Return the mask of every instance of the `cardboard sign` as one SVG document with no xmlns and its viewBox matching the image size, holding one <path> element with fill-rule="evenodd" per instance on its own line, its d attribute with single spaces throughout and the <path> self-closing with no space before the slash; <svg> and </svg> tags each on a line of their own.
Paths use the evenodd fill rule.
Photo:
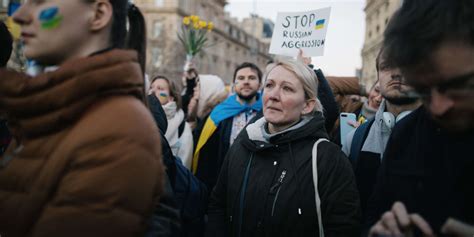
<svg viewBox="0 0 474 237">
<path fill-rule="evenodd" d="M 294 13 L 282 12 L 278 13 L 277 20 L 273 34 L 269 53 L 273 54 L 289 56 L 296 56 L 300 48 L 304 51 L 304 56 L 322 56 L 324 53 L 324 48 L 326 41 L 326 34 L 328 26 L 331 8 L 330 7 L 306 12 L 292 12 Z"/>
</svg>

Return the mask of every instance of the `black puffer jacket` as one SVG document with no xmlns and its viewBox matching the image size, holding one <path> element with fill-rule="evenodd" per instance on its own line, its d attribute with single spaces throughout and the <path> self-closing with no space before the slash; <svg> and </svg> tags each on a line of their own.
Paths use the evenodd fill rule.
<svg viewBox="0 0 474 237">
<path fill-rule="evenodd" d="M 230 149 L 222 167 L 218 181 L 213 191 L 209 208 L 209 223 L 207 229 L 207 236 L 318 236 L 318 224 L 315 203 L 315 198 L 311 166 L 312 148 L 315 142 L 320 138 L 327 138 L 322 116 L 319 112 L 307 123 L 301 127 L 271 138 L 269 142 L 265 142 L 262 136 L 263 118 L 250 125 L 243 130 Z M 318 152 L 318 168 L 319 188 L 322 204 L 322 216 L 324 229 L 326 236 L 359 236 L 360 220 L 360 203 L 353 173 L 349 162 L 337 145 L 328 142 L 324 142 L 319 145 Z M 301 215 L 297 214 L 300 207 Z"/>
</svg>

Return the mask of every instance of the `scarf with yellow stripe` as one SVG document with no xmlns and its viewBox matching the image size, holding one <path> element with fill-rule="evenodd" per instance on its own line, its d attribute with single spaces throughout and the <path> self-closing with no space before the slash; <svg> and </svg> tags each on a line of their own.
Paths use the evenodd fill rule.
<svg viewBox="0 0 474 237">
<path fill-rule="evenodd" d="M 237 95 L 234 94 L 226 99 L 226 100 L 214 108 L 210 115 L 206 121 L 202 131 L 199 137 L 198 141 L 193 158 L 192 165 L 192 171 L 195 175 L 196 173 L 200 157 L 199 153 L 204 146 L 212 135 L 217 129 L 219 123 L 228 118 L 233 117 L 243 112 L 252 111 L 260 111 L 262 108 L 262 102 L 261 95 L 257 93 L 257 101 L 251 105 L 247 104 L 241 105 L 237 100 Z"/>
</svg>

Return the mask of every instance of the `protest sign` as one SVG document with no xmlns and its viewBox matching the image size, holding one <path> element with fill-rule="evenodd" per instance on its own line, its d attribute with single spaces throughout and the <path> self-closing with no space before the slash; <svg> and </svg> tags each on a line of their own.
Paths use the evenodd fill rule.
<svg viewBox="0 0 474 237">
<path fill-rule="evenodd" d="M 273 54 L 289 56 L 296 56 L 300 48 L 304 51 L 304 56 L 322 56 L 324 53 L 324 48 L 326 41 L 326 34 L 328 26 L 331 8 L 330 7 L 306 12 L 282 12 L 278 13 L 277 20 L 273 34 L 269 53 Z"/>
</svg>

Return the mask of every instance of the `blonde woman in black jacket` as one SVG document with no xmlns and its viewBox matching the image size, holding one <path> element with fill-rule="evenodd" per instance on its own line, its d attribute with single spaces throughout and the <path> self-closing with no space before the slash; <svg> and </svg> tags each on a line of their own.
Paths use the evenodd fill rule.
<svg viewBox="0 0 474 237">
<path fill-rule="evenodd" d="M 229 151 L 224 163 L 216 186 L 212 193 L 209 209 L 209 224 L 207 228 L 207 236 L 319 236 L 319 231 L 312 171 L 312 149 L 315 142 L 321 138 L 327 138 L 324 119 L 321 112 L 322 107 L 317 99 L 317 78 L 313 71 L 301 62 L 288 60 L 277 62 L 267 75 L 265 82 L 263 97 L 263 109 L 264 117 L 249 125 L 241 133 Z M 328 142 L 323 142 L 319 145 L 317 158 L 318 166 L 318 190 L 321 198 L 322 222 L 326 236 L 359 236 L 360 220 L 360 205 L 354 177 L 350 164 L 345 156 L 335 144 Z"/>
</svg>

